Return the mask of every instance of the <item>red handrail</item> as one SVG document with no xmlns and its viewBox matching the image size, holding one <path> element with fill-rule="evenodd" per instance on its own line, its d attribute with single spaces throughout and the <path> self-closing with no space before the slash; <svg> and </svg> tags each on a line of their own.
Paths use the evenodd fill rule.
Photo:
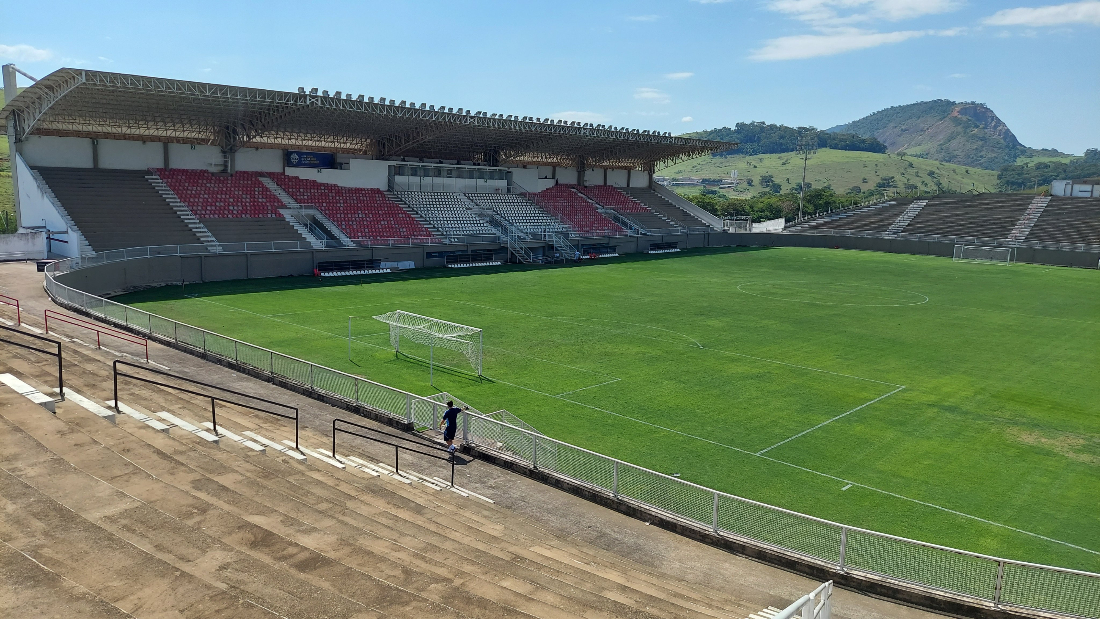
<svg viewBox="0 0 1100 619">
<path fill-rule="evenodd" d="M 148 349 L 148 340 L 130 333 L 103 326 L 96 323 L 60 313 L 53 310 L 45 309 L 44 313 L 45 331 L 49 334 L 49 321 L 51 317 L 56 321 L 84 328 L 95 331 L 97 336 L 97 348 L 101 348 L 101 335 L 107 335 L 126 342 L 144 346 L 145 350 L 145 360 L 149 362 Z"/>
<path fill-rule="evenodd" d="M 4 304 L 9 305 L 16 307 L 17 313 L 17 326 L 21 326 L 21 312 L 20 305 L 18 299 L 8 296 L 4 295 L 0 295 L 0 304 Z"/>
</svg>

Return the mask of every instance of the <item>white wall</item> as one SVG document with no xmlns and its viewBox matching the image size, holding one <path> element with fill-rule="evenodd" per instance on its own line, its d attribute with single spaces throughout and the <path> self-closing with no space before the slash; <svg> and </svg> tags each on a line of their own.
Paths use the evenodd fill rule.
<svg viewBox="0 0 1100 619">
<path fill-rule="evenodd" d="M 306 179 L 333 184 L 346 187 L 355 187 L 376 188 L 384 190 L 388 188 L 388 168 L 393 162 L 378 160 L 352 159 L 347 170 L 300 168 L 285 168 L 286 174 Z"/>
<path fill-rule="evenodd" d="M 220 147 L 205 145 L 169 144 L 169 167 L 174 168 L 213 171 L 221 171 L 223 167 L 223 159 Z"/>
<path fill-rule="evenodd" d="M 97 144 L 98 152 L 98 167 L 108 169 L 143 170 L 150 168 L 159 168 L 163 166 L 163 144 L 159 142 L 146 142 L 123 140 L 100 139 Z"/>
<path fill-rule="evenodd" d="M 559 184 L 577 184 L 577 172 L 576 168 L 568 168 L 558 167 L 556 170 L 556 177 Z"/>
<path fill-rule="evenodd" d="M 584 183 L 586 186 L 601 185 L 605 184 L 605 168 L 592 168 L 585 171 L 585 176 Z"/>
<path fill-rule="evenodd" d="M 535 191 L 535 187 L 538 185 L 539 175 L 539 170 L 535 168 L 513 168 L 511 170 L 513 182 L 529 191 Z"/>
<path fill-rule="evenodd" d="M 37 259 L 46 259 L 46 236 L 44 232 L 35 231 L 10 234 L 0 234 L 0 260 Z M 65 245 L 58 243 L 58 247 Z"/>
<path fill-rule="evenodd" d="M 16 205 L 19 210 L 21 224 L 25 227 L 45 225 L 48 229 L 53 231 L 64 230 L 69 233 L 65 236 L 68 243 L 52 243 L 54 253 L 69 257 L 78 257 L 80 248 L 76 235 L 70 232 L 62 217 L 46 194 L 42 191 L 23 157 L 17 153 L 14 160 L 19 194 L 16 198 Z"/>
<path fill-rule="evenodd" d="M 557 182 L 555 179 L 547 178 L 539 178 L 537 184 L 533 187 L 526 187 L 527 191 L 537 192 L 542 191 L 549 188 L 554 186 Z"/>
<path fill-rule="evenodd" d="M 90 139 L 46 136 L 29 136 L 21 145 L 20 150 L 27 164 L 34 167 L 58 167 L 93 168 L 92 143 Z"/>
<path fill-rule="evenodd" d="M 239 171 L 282 172 L 284 167 L 283 150 L 243 148 L 235 153 L 235 169 Z"/>
<path fill-rule="evenodd" d="M 554 172 L 553 166 L 537 166 L 536 168 L 539 179 L 548 179 L 553 178 Z"/>
<path fill-rule="evenodd" d="M 649 173 L 641 170 L 634 170 L 630 172 L 630 187 L 649 187 L 650 183 Z"/>
<path fill-rule="evenodd" d="M 626 187 L 628 179 L 628 174 L 626 170 L 608 169 L 607 172 L 607 184 L 612 186 L 621 187 Z"/>
</svg>

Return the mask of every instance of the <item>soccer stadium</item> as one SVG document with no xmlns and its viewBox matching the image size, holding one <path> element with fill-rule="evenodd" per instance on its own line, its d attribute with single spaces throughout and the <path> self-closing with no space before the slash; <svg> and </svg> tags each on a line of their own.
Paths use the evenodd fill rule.
<svg viewBox="0 0 1100 619">
<path fill-rule="evenodd" d="M 1054 195 L 971 193 L 870 197 L 857 205 L 792 221 L 779 230 L 714 215 L 653 179 L 661 168 L 738 145 L 639 129 L 309 87 L 289 92 L 66 67 L 36 80 L 5 64 L 6 105 L 0 111 L 10 148 L 16 211 L 27 249 L 5 244 L 0 267 L 0 421 L 3 425 L 3 566 L 10 617 L 717 617 L 767 619 L 850 617 L 1100 618 L 1100 365 L 1098 355 L 1100 187 Z"/>
</svg>

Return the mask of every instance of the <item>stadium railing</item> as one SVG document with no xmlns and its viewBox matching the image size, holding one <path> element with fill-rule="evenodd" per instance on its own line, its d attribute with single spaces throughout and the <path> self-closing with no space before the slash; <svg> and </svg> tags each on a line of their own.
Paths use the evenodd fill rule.
<svg viewBox="0 0 1100 619">
<path fill-rule="evenodd" d="M 504 459 L 697 530 L 840 574 L 928 594 L 944 596 L 980 607 L 1012 608 L 1093 619 L 1100 619 L 1100 574 L 995 557 L 850 526 L 718 491 L 588 450 L 488 416 L 471 407 L 462 419 L 462 441 Z M 45 288 L 55 302 L 159 340 L 250 368 L 324 396 L 368 408 L 377 413 L 421 427 L 433 427 L 448 399 L 466 405 L 448 392 L 425 397 L 85 293 L 58 282 L 54 277 L 68 269 L 62 260 L 46 267 Z"/>
</svg>

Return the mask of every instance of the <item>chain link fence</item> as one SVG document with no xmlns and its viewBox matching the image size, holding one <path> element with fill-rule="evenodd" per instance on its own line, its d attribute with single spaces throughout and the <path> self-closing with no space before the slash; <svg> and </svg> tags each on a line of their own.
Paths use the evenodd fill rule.
<svg viewBox="0 0 1100 619">
<path fill-rule="evenodd" d="M 505 411 L 485 415 L 472 406 L 461 421 L 464 441 L 567 481 L 695 527 L 756 547 L 840 572 L 867 576 L 915 589 L 957 597 L 985 606 L 1012 607 L 1094 619 L 1100 619 L 1100 574 L 1007 560 L 851 527 L 731 495 L 611 458 L 540 434 L 532 428 L 506 422 Z M 239 363 L 332 397 L 363 406 L 423 428 L 437 428 L 447 400 L 469 406 L 447 392 L 424 397 L 139 310 L 68 287 L 55 278 L 74 267 L 69 260 L 49 265 L 44 285 L 50 295 L 59 305 L 82 309 L 108 322 L 132 328 L 154 339 L 171 342 Z"/>
</svg>

